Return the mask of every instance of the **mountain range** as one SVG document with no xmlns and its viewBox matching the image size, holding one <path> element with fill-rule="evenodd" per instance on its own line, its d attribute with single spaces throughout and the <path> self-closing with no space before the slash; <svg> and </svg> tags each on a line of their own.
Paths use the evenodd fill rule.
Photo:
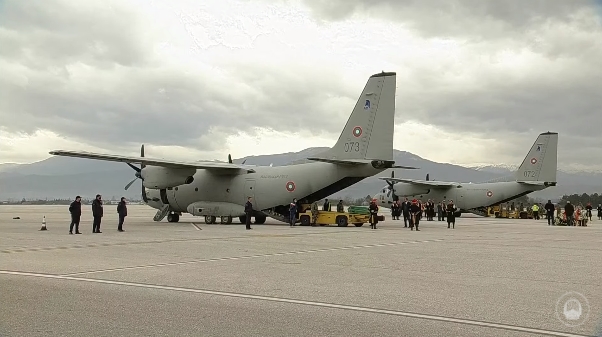
<svg viewBox="0 0 602 337">
<path fill-rule="evenodd" d="M 122 196 L 136 200 L 140 199 L 140 182 L 134 183 L 127 192 L 123 187 L 134 178 L 134 171 L 126 165 L 121 163 L 63 157 L 51 157 L 38 162 L 27 164 L 0 164 L 0 200 L 43 199 L 73 198 L 76 194 L 86 198 L 99 193 L 106 199 L 118 198 Z M 432 180 L 476 183 L 513 175 L 516 166 L 506 165 L 483 165 L 467 167 L 458 165 L 434 162 L 405 151 L 394 150 L 394 158 L 397 165 L 418 167 L 418 170 L 396 170 L 395 177 L 415 179 L 425 179 L 427 172 Z M 559 198 L 564 194 L 602 193 L 602 173 L 592 172 L 570 172 L 558 170 L 558 186 L 532 193 L 530 197 L 546 199 Z M 306 158 L 325 150 L 327 148 L 309 148 L 302 151 L 269 155 L 251 156 L 234 160 L 235 164 L 244 162 L 249 165 L 266 166 L 270 165 L 277 166 L 306 162 Z M 374 194 L 387 184 L 377 177 L 391 176 L 391 169 L 364 180 L 333 195 L 333 199 L 346 197 L 359 198 Z"/>
</svg>

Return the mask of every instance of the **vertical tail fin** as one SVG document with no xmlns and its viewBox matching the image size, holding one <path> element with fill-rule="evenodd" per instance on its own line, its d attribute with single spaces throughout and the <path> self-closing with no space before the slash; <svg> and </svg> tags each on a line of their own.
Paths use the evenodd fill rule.
<svg viewBox="0 0 602 337">
<path fill-rule="evenodd" d="M 393 161 L 393 143 L 395 108 L 396 72 L 382 72 L 371 76 L 368 80 L 336 144 L 330 149 L 319 155 L 320 158 L 327 159 L 347 160 L 358 159 L 383 160 Z"/>
<path fill-rule="evenodd" d="M 552 132 L 547 132 L 539 135 L 516 173 L 516 181 L 530 181 L 553 182 L 557 182 L 557 160 L 558 138 L 558 133 Z"/>
</svg>

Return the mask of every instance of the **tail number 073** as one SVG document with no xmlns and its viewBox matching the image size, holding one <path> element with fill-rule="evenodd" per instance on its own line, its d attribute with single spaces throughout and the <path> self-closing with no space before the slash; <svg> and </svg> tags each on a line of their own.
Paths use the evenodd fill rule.
<svg viewBox="0 0 602 337">
<path fill-rule="evenodd" d="M 360 148 L 360 143 L 358 142 L 347 142 L 344 144 L 344 148 L 345 152 L 359 152 Z"/>
</svg>

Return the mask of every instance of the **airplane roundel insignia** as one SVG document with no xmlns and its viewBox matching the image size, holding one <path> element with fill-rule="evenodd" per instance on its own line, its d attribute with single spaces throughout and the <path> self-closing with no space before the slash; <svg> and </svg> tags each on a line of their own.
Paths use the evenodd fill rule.
<svg viewBox="0 0 602 337">
<path fill-rule="evenodd" d="M 296 187 L 294 183 L 295 182 L 290 181 L 286 183 L 286 187 L 287 191 L 292 192 L 294 191 Z"/>
<path fill-rule="evenodd" d="M 492 191 L 487 191 L 487 195 L 488 197 L 492 197 L 493 193 Z"/>
<path fill-rule="evenodd" d="M 537 159 L 536 158 L 532 158 L 530 162 L 532 163 L 530 164 L 536 164 L 537 163 Z"/>
<path fill-rule="evenodd" d="M 361 127 L 357 126 L 352 130 L 353 136 L 358 137 L 360 137 L 362 135 L 363 131 Z"/>
</svg>

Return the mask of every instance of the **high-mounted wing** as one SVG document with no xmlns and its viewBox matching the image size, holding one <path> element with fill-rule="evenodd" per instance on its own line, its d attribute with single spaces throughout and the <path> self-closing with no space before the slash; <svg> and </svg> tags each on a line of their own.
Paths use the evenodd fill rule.
<svg viewBox="0 0 602 337">
<path fill-rule="evenodd" d="M 398 178 L 385 177 L 381 177 L 378 179 L 384 180 L 388 182 L 399 183 L 399 182 L 413 184 L 426 186 L 433 187 L 438 187 L 442 188 L 444 187 L 448 188 L 452 187 L 456 187 L 458 188 L 463 186 L 458 183 L 452 182 L 434 181 L 418 180 Z"/>
<path fill-rule="evenodd" d="M 207 161 L 199 162 L 185 162 L 144 157 L 126 156 L 103 154 L 80 151 L 55 150 L 48 153 L 52 155 L 90 159 L 119 162 L 130 163 L 136 163 L 145 165 L 166 167 L 169 168 L 190 168 L 212 170 L 225 172 L 229 171 L 233 173 L 252 173 L 256 171 L 243 165 L 221 162 L 211 162 Z"/>
</svg>

